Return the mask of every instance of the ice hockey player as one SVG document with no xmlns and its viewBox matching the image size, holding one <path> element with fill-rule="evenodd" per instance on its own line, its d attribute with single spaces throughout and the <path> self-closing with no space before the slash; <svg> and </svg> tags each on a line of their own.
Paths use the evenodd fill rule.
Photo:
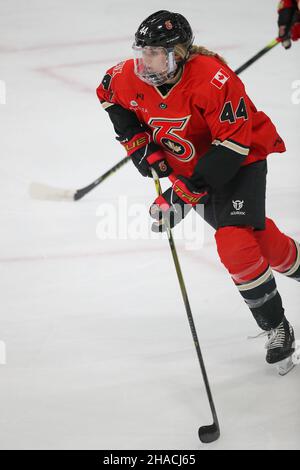
<svg viewBox="0 0 300 470">
<path fill-rule="evenodd" d="M 180 222 L 190 209 L 204 203 L 204 220 L 215 229 L 215 238 L 220 259 L 252 313 L 258 325 L 268 336 L 266 361 L 272 365 L 284 361 L 286 372 L 292 368 L 291 357 L 294 351 L 294 331 L 286 317 L 281 298 L 276 286 L 273 270 L 300 281 L 300 252 L 298 243 L 280 231 L 273 221 L 265 216 L 265 196 L 267 167 L 266 158 L 272 152 L 285 152 L 285 146 L 274 125 L 266 114 L 258 110 L 248 96 L 241 81 L 220 56 L 202 47 L 193 45 L 193 32 L 187 20 L 180 14 L 163 10 L 152 14 L 142 22 L 136 33 L 133 48 L 135 58 L 123 62 L 108 70 L 97 90 L 98 97 L 111 120 L 118 139 L 131 157 L 134 164 L 143 176 L 151 176 L 151 166 L 160 178 L 169 177 L 172 186 L 155 200 L 150 209 L 150 214 L 155 220 L 152 226 L 153 231 L 164 231 L 163 219 L 169 218 L 171 227 Z"/>
<path fill-rule="evenodd" d="M 300 37 L 300 0 L 281 0 L 278 7 L 278 24 L 279 30 L 278 37 L 282 39 L 282 44 L 285 49 L 289 49 L 293 43 L 290 41 L 297 41 Z"/>
</svg>

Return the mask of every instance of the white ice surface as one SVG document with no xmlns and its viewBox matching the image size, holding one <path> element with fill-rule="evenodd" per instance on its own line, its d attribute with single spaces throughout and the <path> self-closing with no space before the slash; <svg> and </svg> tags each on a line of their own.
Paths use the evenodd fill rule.
<svg viewBox="0 0 300 470">
<path fill-rule="evenodd" d="M 129 56 L 134 31 L 141 20 L 152 12 L 162 8 L 183 12 L 196 30 L 196 41 L 224 54 L 234 69 L 276 37 L 276 0 L 219 0 L 153 1 L 53 0 L 1 1 L 0 5 L 0 79 L 6 83 L 6 104 L 0 104 L 0 199 L 1 221 L 0 283 L 1 295 L 0 339 L 6 343 L 7 365 L 0 365 L 0 449 L 300 449 L 300 367 L 282 379 L 264 361 L 263 341 L 246 341 L 247 335 L 257 333 L 256 325 L 217 257 L 212 230 L 206 229 L 204 247 L 195 251 L 186 250 L 183 241 L 178 240 L 178 250 L 222 429 L 221 440 L 209 446 L 202 445 L 197 438 L 198 427 L 212 421 L 174 269 L 166 240 L 99 240 L 96 235 L 97 211 L 102 203 L 116 202 L 119 194 L 128 196 L 130 201 L 149 204 L 154 197 L 153 185 L 139 176 L 134 168 L 127 165 L 86 198 L 77 203 L 32 201 L 28 195 L 28 184 L 34 180 L 69 188 L 83 187 L 123 157 L 123 150 L 116 141 L 110 124 L 95 95 L 95 89 L 109 65 Z M 300 105 L 291 103 L 292 83 L 300 78 L 300 44 L 295 44 L 289 52 L 277 47 L 243 73 L 242 77 L 254 102 L 272 117 L 287 145 L 287 154 L 270 157 L 268 191 L 268 214 L 275 219 L 282 230 L 299 239 Z M 290 280 L 277 277 L 289 320 L 300 336 L 299 287 Z"/>
</svg>

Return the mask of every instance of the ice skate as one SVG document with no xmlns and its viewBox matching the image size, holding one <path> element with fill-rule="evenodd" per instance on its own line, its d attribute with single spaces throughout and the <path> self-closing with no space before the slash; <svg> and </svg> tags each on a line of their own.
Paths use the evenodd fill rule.
<svg viewBox="0 0 300 470">
<path fill-rule="evenodd" d="M 295 366 L 297 362 L 294 357 L 295 349 L 295 341 L 294 332 L 292 327 L 285 318 L 283 320 L 277 328 L 273 329 L 268 332 L 268 340 L 266 344 L 267 353 L 266 358 L 267 363 L 275 365 L 278 371 L 279 375 L 285 375 L 292 370 Z"/>
</svg>

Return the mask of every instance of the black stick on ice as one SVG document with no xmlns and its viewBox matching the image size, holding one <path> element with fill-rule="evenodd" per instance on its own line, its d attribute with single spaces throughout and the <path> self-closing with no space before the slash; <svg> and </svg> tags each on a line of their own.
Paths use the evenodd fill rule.
<svg viewBox="0 0 300 470">
<path fill-rule="evenodd" d="M 280 43 L 280 39 L 278 38 L 273 40 L 268 44 L 268 45 L 261 50 L 245 63 L 236 70 L 235 71 L 236 74 L 238 75 L 263 56 L 264 55 Z"/>
<path fill-rule="evenodd" d="M 60 200 L 74 200 L 76 201 L 82 198 L 88 193 L 95 188 L 115 172 L 129 161 L 131 157 L 126 157 L 121 160 L 109 170 L 87 186 L 80 189 L 74 190 L 58 188 L 50 186 L 45 184 L 39 183 L 31 183 L 29 190 L 31 197 L 35 199 Z"/>
<path fill-rule="evenodd" d="M 181 291 L 192 335 L 198 358 L 206 390 L 209 403 L 213 418 L 213 424 L 200 427 L 198 433 L 201 442 L 206 443 L 210 443 L 216 441 L 220 435 L 220 429 L 216 411 L 209 383 L 203 358 L 199 343 L 195 325 L 190 305 L 184 280 L 171 230 L 167 220 L 163 220 L 164 225 L 165 225 L 169 243 Z M 152 169 L 152 175 L 155 183 L 156 191 L 158 196 L 162 194 L 160 182 L 156 172 Z"/>
</svg>

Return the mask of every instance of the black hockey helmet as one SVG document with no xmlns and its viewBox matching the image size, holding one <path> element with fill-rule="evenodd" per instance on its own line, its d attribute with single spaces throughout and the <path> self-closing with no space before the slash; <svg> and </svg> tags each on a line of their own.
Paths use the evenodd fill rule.
<svg viewBox="0 0 300 470">
<path fill-rule="evenodd" d="M 135 45 L 141 47 L 149 46 L 171 48 L 178 44 L 185 44 L 188 51 L 191 46 L 194 38 L 191 26 L 184 16 L 178 13 L 171 12 L 166 10 L 161 10 L 152 14 L 141 23 L 135 35 Z"/>
</svg>

